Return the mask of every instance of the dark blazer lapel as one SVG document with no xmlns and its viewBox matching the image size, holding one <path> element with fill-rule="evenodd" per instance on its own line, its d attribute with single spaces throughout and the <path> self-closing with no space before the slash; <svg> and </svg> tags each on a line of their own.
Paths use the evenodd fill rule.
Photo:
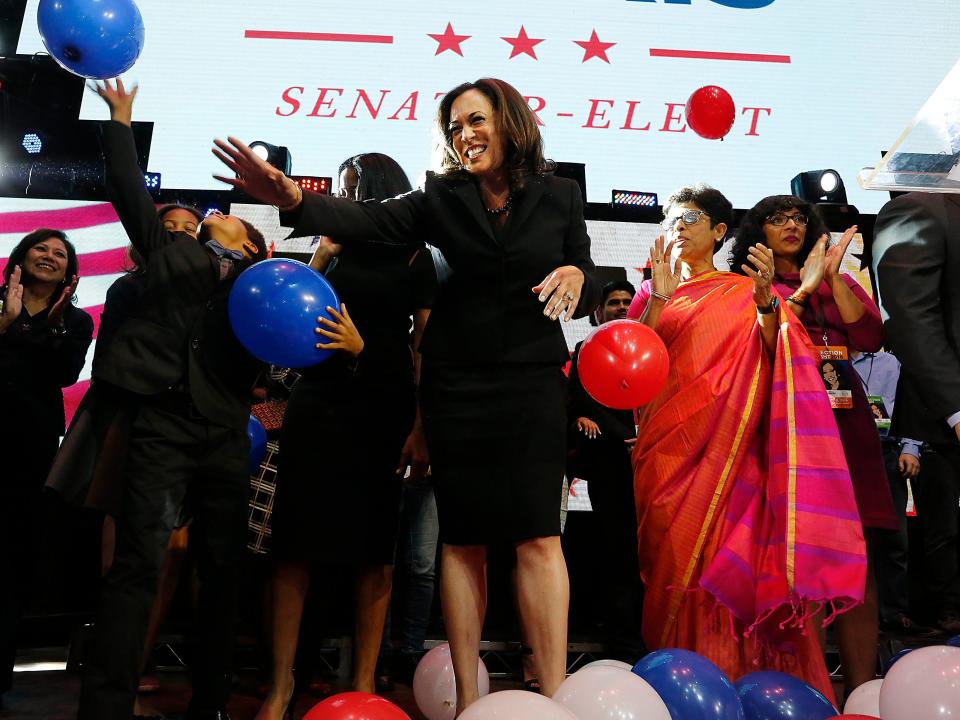
<svg viewBox="0 0 960 720">
<path fill-rule="evenodd" d="M 478 225 L 492 239 L 496 239 L 484 208 L 481 201 L 480 194 L 473 181 L 465 179 L 456 183 L 453 189 L 454 194 L 460 199 L 467 208 Z"/>
<path fill-rule="evenodd" d="M 526 184 L 523 190 L 520 194 L 519 201 L 512 212 L 507 227 L 511 233 L 518 231 L 536 207 L 545 191 L 545 184 L 542 178 L 538 177 L 532 177 Z"/>
</svg>

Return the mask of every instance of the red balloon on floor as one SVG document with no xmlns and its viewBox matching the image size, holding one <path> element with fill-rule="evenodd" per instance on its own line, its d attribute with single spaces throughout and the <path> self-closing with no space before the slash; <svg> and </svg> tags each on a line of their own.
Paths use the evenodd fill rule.
<svg viewBox="0 0 960 720">
<path fill-rule="evenodd" d="M 381 697 L 372 694 L 361 692 L 347 692 L 335 695 L 322 701 L 316 705 L 304 716 L 303 720 L 410 720 L 409 716 L 396 705 Z"/>
<path fill-rule="evenodd" d="M 591 333 L 581 347 L 578 360 L 578 371 L 583 388 L 599 403 L 615 409 L 631 409 L 644 405 L 655 397 L 663 387 L 669 370 L 669 360 L 666 348 L 657 333 L 642 323 L 631 320 L 616 320 L 604 324 Z"/>
<path fill-rule="evenodd" d="M 733 99 L 729 93 L 722 87 L 710 85 L 699 88 L 689 98 L 685 107 L 686 120 L 689 126 L 700 136 L 707 139 L 721 139 L 729 133 L 735 120 L 736 110 Z"/>
</svg>

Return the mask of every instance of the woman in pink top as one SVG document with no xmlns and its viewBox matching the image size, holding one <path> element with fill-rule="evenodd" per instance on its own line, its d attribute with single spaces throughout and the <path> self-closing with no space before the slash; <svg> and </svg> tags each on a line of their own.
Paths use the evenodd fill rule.
<svg viewBox="0 0 960 720">
<path fill-rule="evenodd" d="M 741 273 L 750 247 L 761 241 L 773 250 L 775 270 L 774 286 L 790 309 L 801 319 L 815 346 L 826 349 L 821 352 L 821 372 L 831 399 L 863 527 L 897 530 L 897 519 L 885 473 L 878 433 L 863 386 L 849 361 L 848 351 L 877 352 L 883 344 L 882 323 L 878 307 L 853 277 L 840 272 L 841 260 L 857 228 L 849 227 L 837 244 L 829 245 L 829 232 L 817 207 L 794 196 L 771 196 L 762 200 L 748 212 L 741 223 L 729 258 L 732 271 Z M 877 641 L 877 591 L 870 554 L 864 605 L 838 618 L 841 655 L 847 692 L 874 678 Z"/>
</svg>

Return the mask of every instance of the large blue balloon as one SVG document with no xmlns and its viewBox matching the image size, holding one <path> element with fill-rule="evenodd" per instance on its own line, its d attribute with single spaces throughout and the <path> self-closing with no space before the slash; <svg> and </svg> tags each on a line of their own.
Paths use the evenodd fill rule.
<svg viewBox="0 0 960 720">
<path fill-rule="evenodd" d="M 260 421 L 252 414 L 248 421 L 247 432 L 250 443 L 250 474 L 253 475 L 258 472 L 262 461 L 266 453 L 267 445 L 267 435 L 265 429 Z"/>
<path fill-rule="evenodd" d="M 906 648 L 899 651 L 893 655 L 883 663 L 883 677 L 887 674 L 896 662 L 906 655 L 912 652 L 913 648 Z"/>
<path fill-rule="evenodd" d="M 266 362 L 286 368 L 301 368 L 315 365 L 328 357 L 332 351 L 315 348 L 318 342 L 328 341 L 316 333 L 318 316 L 329 316 L 325 309 L 328 305 L 339 310 L 340 302 L 333 288 L 323 276 L 304 263 L 287 259 L 269 259 L 252 265 L 237 278 L 231 291 L 228 304 L 230 322 L 238 339 L 253 355 Z"/>
<path fill-rule="evenodd" d="M 649 683 L 657 692 L 669 710 L 672 720 L 744 720 L 744 715 L 735 687 L 719 668 L 707 659 L 691 651 L 671 648 L 655 651 L 642 658 L 633 668 L 633 672 Z"/>
<path fill-rule="evenodd" d="M 839 714 L 831 702 L 815 689 L 800 679 L 784 673 L 775 671 L 759 671 L 748 674 L 739 679 L 736 684 L 746 720 L 820 720 L 835 717 Z"/>
<path fill-rule="evenodd" d="M 946 641 L 946 645 L 960 648 L 960 634 Z"/>
<path fill-rule="evenodd" d="M 117 77 L 133 66 L 142 51 L 145 35 L 143 22 L 139 9 L 133 0 L 40 0 L 37 17 L 40 34 L 45 46 L 53 58 L 68 71 L 87 78 L 105 79 Z"/>
</svg>

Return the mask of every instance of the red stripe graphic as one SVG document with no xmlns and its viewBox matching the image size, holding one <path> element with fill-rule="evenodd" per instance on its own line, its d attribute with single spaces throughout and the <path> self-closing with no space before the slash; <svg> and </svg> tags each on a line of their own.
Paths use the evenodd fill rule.
<svg viewBox="0 0 960 720">
<path fill-rule="evenodd" d="M 787 55 L 722 52 L 690 50 L 664 49 L 650 48 L 651 57 L 662 57 L 696 59 L 720 60 L 769 63 L 791 63 L 791 57 Z"/>
<path fill-rule="evenodd" d="M 259 30 L 245 30 L 244 38 L 257 39 L 298 40 L 337 42 L 368 43 L 392 44 L 394 40 L 393 36 L 385 35 L 352 34 L 342 33 L 329 33 Z"/>
<path fill-rule="evenodd" d="M 126 261 L 126 248 L 122 247 L 96 252 L 78 254 L 78 260 L 81 278 L 81 285 L 83 276 L 101 275 L 122 272 Z"/>
<path fill-rule="evenodd" d="M 77 407 L 90 384 L 90 380 L 84 380 L 63 389 L 65 417 L 67 426 L 69 426 L 76 411 Z"/>
<path fill-rule="evenodd" d="M 108 223 L 115 223 L 119 221 L 111 203 L 103 203 L 89 206 L 31 211 L 0 213 L 0 233 L 27 233 L 35 229 L 43 227 L 67 230 L 82 228 Z"/>
</svg>

